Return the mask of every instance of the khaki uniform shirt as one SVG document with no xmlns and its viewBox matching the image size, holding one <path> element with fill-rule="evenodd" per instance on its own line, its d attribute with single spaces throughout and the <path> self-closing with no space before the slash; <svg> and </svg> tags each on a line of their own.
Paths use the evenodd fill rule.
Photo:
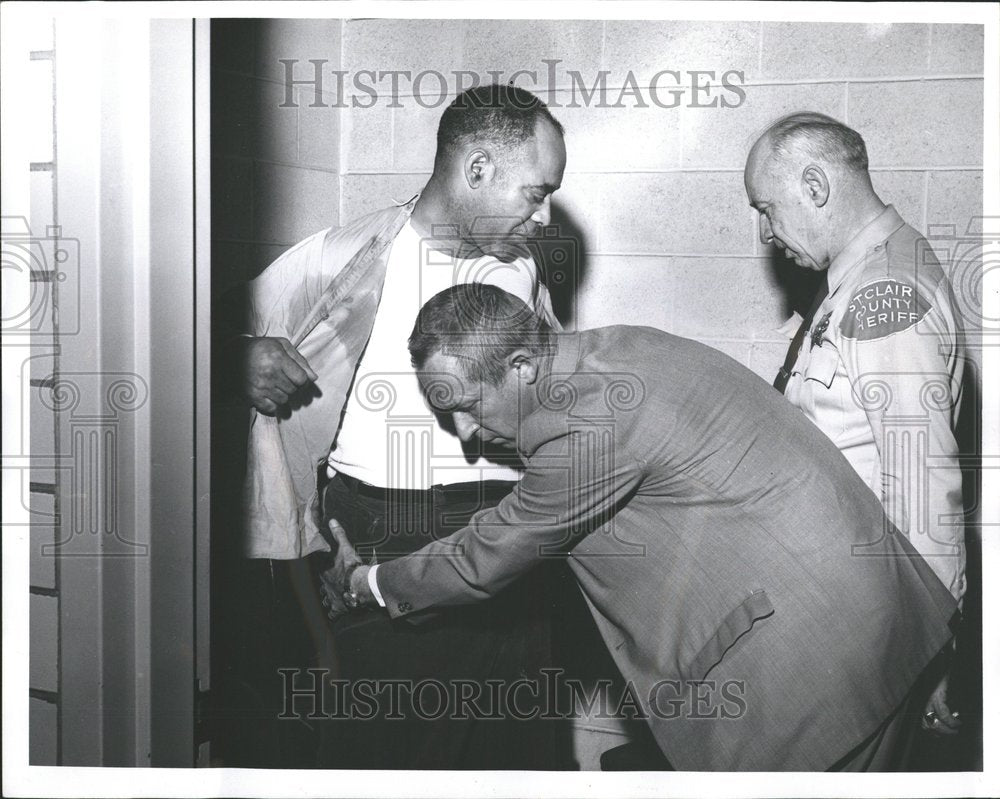
<svg viewBox="0 0 1000 799">
<path fill-rule="evenodd" d="M 923 556 L 956 599 L 965 591 L 965 560 L 961 474 L 954 430 L 960 405 L 963 368 L 960 327 L 950 283 L 927 241 L 889 206 L 830 263 L 827 295 L 815 314 L 792 371 L 785 394 L 840 450 L 881 501 L 887 516 Z M 802 318 L 795 316 L 781 328 L 791 339 Z"/>
</svg>

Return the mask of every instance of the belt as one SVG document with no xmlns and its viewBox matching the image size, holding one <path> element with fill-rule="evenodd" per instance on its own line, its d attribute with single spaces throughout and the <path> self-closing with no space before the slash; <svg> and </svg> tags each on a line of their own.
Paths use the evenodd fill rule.
<svg viewBox="0 0 1000 799">
<path fill-rule="evenodd" d="M 452 484 L 437 484 L 426 490 L 412 489 L 395 489 L 375 486 L 348 475 L 338 472 L 336 476 L 348 490 L 357 495 L 379 500 L 400 503 L 424 503 L 439 499 L 445 502 L 459 502 L 498 501 L 508 494 L 517 483 L 513 481 L 492 480 L 456 483 Z"/>
</svg>

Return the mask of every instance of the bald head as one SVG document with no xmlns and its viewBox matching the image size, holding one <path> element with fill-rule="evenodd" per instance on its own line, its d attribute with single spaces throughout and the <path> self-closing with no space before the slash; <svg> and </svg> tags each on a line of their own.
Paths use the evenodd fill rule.
<svg viewBox="0 0 1000 799">
<path fill-rule="evenodd" d="M 761 213 L 760 234 L 762 242 L 782 248 L 787 256 L 806 268 L 822 270 L 857 230 L 884 206 L 873 190 L 869 173 L 867 148 L 860 134 L 829 116 L 811 112 L 802 112 L 783 117 L 770 125 L 754 144 L 748 157 L 744 175 L 748 197 L 753 207 Z"/>
<path fill-rule="evenodd" d="M 762 147 L 769 155 L 779 159 L 793 157 L 798 158 L 805 157 L 849 171 L 866 172 L 869 164 L 866 146 L 863 139 L 859 133 L 829 116 L 812 112 L 800 112 L 783 117 L 775 122 L 762 134 L 754 148 Z"/>
</svg>

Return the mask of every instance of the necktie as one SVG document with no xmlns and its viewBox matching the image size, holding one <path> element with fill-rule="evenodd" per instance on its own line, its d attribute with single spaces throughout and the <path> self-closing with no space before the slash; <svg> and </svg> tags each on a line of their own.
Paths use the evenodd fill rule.
<svg viewBox="0 0 1000 799">
<path fill-rule="evenodd" d="M 774 388 L 783 394 L 786 388 L 806 334 L 810 327 L 816 312 L 826 297 L 828 292 L 827 272 L 824 271 L 814 300 L 790 344 L 784 363 L 780 369 L 773 383 Z"/>
</svg>

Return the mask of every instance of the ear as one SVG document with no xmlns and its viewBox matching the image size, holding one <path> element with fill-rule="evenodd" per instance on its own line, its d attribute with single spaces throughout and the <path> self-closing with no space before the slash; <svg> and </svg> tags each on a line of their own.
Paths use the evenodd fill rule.
<svg viewBox="0 0 1000 799">
<path fill-rule="evenodd" d="M 538 377 L 538 362 L 537 355 L 525 349 L 518 349 L 509 355 L 507 359 L 508 368 L 516 372 L 518 380 L 527 386 L 535 383 Z"/>
<path fill-rule="evenodd" d="M 828 178 L 823 169 L 819 166 L 815 164 L 811 164 L 804 169 L 802 176 L 802 180 L 810 199 L 817 208 L 824 206 L 829 199 L 830 189 Z"/>
<path fill-rule="evenodd" d="M 475 189 L 490 182 L 495 175 L 496 167 L 494 162 L 489 153 L 481 149 L 475 149 L 466 156 L 464 163 L 464 176 L 470 188 Z"/>
</svg>

